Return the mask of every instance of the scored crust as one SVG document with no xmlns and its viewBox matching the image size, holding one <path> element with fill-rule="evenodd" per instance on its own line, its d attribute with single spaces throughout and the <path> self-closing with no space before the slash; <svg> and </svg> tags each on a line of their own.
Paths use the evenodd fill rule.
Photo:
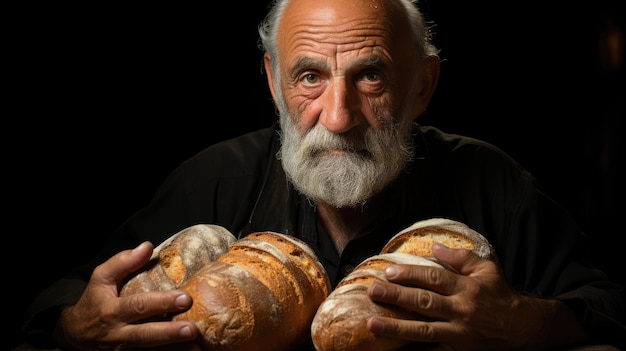
<svg viewBox="0 0 626 351">
<path fill-rule="evenodd" d="M 151 259 L 145 267 L 130 278 L 122 287 L 120 291 L 120 297 L 140 292 L 168 290 L 178 288 L 195 273 L 203 267 L 228 251 L 229 247 L 236 239 L 234 235 L 223 227 L 217 225 L 203 224 L 198 224 L 186 228 L 174 234 L 154 248 Z"/>
<path fill-rule="evenodd" d="M 259 351 L 290 350 L 301 344 L 310 337 L 310 324 L 319 306 L 328 295 L 332 288 L 327 274 L 312 250 L 303 242 L 293 237 L 273 232 L 258 232 L 249 235 L 233 243 L 228 251 L 213 262 L 208 264 L 189 279 L 181 288 L 189 293 L 195 301 L 190 309 L 175 316 L 174 320 L 193 320 L 200 330 L 200 341 L 204 349 L 210 350 L 233 351 L 255 350 Z M 280 337 L 271 337 L 277 330 L 281 331 Z"/>
<path fill-rule="evenodd" d="M 426 319 L 415 312 L 388 305 L 373 303 L 367 294 L 368 287 L 376 281 L 386 281 L 384 269 L 393 264 L 411 264 L 443 268 L 433 260 L 423 257 L 405 253 L 386 253 L 368 257 L 343 279 L 320 306 L 311 325 L 312 340 L 317 351 L 363 351 L 396 350 L 408 343 L 406 340 L 377 336 L 370 331 L 367 326 L 367 319 L 372 316 L 385 316 L 404 319 Z"/>
<path fill-rule="evenodd" d="M 326 271 L 314 252 L 306 243 L 294 237 L 273 232 L 256 232 L 238 240 L 227 230 L 221 226 L 200 224 L 184 229 L 170 237 L 155 248 L 148 264 L 121 286 L 120 297 L 140 292 L 179 289 L 186 291 L 193 300 L 192 306 L 186 311 L 176 314 L 164 314 L 153 320 L 190 320 L 196 324 L 200 332 L 198 340 L 204 350 L 237 351 L 255 350 L 259 351 L 292 350 L 310 338 L 310 324 L 318 307 L 329 294 L 332 287 Z M 281 331 L 280 337 L 273 336 L 277 329 Z"/>
<path fill-rule="evenodd" d="M 452 267 L 437 261 L 433 256 L 432 247 L 434 243 L 441 243 L 451 248 L 461 248 L 473 251 L 480 257 L 496 261 L 494 249 L 484 236 L 460 222 L 442 218 L 433 218 L 417 222 L 393 236 L 382 249 L 379 254 L 366 259 L 340 281 L 336 287 L 318 309 L 311 326 L 311 334 L 316 351 L 385 351 L 398 350 L 410 342 L 406 340 L 390 338 L 373 334 L 367 327 L 367 319 L 373 316 L 385 316 L 402 319 L 415 320 L 430 320 L 427 317 L 399 307 L 377 303 L 370 299 L 367 293 L 369 286 L 377 281 L 386 281 L 384 269 L 392 264 L 409 264 L 435 267 L 455 271 Z M 416 344 L 414 350 L 428 349 L 428 344 Z"/>
<path fill-rule="evenodd" d="M 427 257 L 433 257 L 432 249 L 433 243 L 440 243 L 451 248 L 461 248 L 470 250 L 482 258 L 495 260 L 494 249 L 485 237 L 463 223 L 449 219 L 441 218 L 433 218 L 417 222 L 393 236 L 383 248 L 380 253 L 397 252 L 402 252 Z"/>
<path fill-rule="evenodd" d="M 252 349 L 253 345 L 260 350 L 270 350 L 275 347 L 277 342 L 261 336 L 280 329 L 280 323 L 283 311 L 281 305 L 275 298 L 270 289 L 243 267 L 219 261 L 215 261 L 204 267 L 189 279 L 181 288 L 191 295 L 194 302 L 191 308 L 182 313 L 175 315 L 172 320 L 189 320 L 194 322 L 198 328 L 200 333 L 199 341 L 203 350 L 241 351 Z"/>
</svg>

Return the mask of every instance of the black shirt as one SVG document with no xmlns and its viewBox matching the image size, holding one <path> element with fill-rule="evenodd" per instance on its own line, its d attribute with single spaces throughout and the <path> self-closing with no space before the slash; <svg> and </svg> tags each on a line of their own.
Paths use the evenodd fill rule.
<svg viewBox="0 0 626 351">
<path fill-rule="evenodd" d="M 33 302 L 23 329 L 31 338 L 32 343 L 50 347 L 49 336 L 60 307 L 75 303 L 84 288 L 94 267 L 119 251 L 131 248 L 146 240 L 158 244 L 176 232 L 195 224 L 205 223 L 221 225 L 239 237 L 257 231 L 271 230 L 295 236 L 309 244 L 318 256 L 334 285 L 364 259 L 380 252 L 385 243 L 399 231 L 420 220 L 435 217 L 450 218 L 464 223 L 485 236 L 494 247 L 507 281 L 519 291 L 543 297 L 560 299 L 572 307 L 583 325 L 597 342 L 616 343 L 625 334 L 623 288 L 608 281 L 605 275 L 593 267 L 587 254 L 587 239 L 567 212 L 546 195 L 535 178 L 520 165 L 501 150 L 485 142 L 468 137 L 444 133 L 434 127 L 418 126 L 415 135 L 415 158 L 398 179 L 379 195 L 386 205 L 375 226 L 368 229 L 349 242 L 340 257 L 315 212 L 315 206 L 295 190 L 288 181 L 276 156 L 279 149 L 278 124 L 270 127 L 210 146 L 184 162 L 165 179 L 149 204 L 123 223 L 94 260 L 54 284 Z"/>
</svg>

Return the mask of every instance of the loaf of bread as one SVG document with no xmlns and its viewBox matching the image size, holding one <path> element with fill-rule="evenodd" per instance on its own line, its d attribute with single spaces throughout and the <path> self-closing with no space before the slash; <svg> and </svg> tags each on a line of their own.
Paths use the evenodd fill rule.
<svg viewBox="0 0 626 351">
<path fill-rule="evenodd" d="M 120 297 L 140 292 L 179 289 L 187 291 L 193 299 L 192 307 L 183 313 L 175 315 L 164 315 L 152 319 L 167 320 L 192 320 L 200 330 L 199 342 L 204 350 L 221 351 L 258 351 L 291 350 L 310 338 L 310 324 L 320 304 L 329 294 L 332 288 L 325 270 L 311 248 L 299 239 L 274 232 L 257 232 L 238 240 L 225 228 L 215 225 L 196 225 L 178 232 L 155 248 L 149 264 L 125 283 L 120 290 Z"/>
<path fill-rule="evenodd" d="M 493 248 L 486 238 L 481 234 L 472 229 L 465 224 L 454 220 L 443 218 L 432 218 L 417 222 L 393 236 L 383 248 L 380 253 L 395 252 L 403 252 L 425 257 L 433 257 L 432 249 L 433 243 L 440 243 L 452 248 L 461 248 L 470 250 L 482 258 L 496 260 Z"/>
<path fill-rule="evenodd" d="M 415 223 L 392 237 L 378 255 L 366 259 L 342 280 L 318 309 L 311 325 L 311 337 L 317 351 L 386 351 L 397 350 L 407 345 L 408 341 L 375 335 L 367 327 L 367 318 L 374 316 L 384 316 L 402 319 L 429 320 L 418 313 L 393 306 L 376 303 L 367 296 L 368 287 L 375 281 L 386 281 L 384 271 L 390 264 L 411 264 L 436 267 L 442 269 L 447 268 L 433 257 L 432 246 L 436 241 L 452 248 L 463 248 L 473 251 L 481 257 L 495 260 L 495 255 L 492 247 L 485 237 L 459 222 L 441 218 L 434 218 Z"/>
<path fill-rule="evenodd" d="M 395 350 L 407 344 L 405 340 L 377 336 L 368 330 L 366 323 L 367 319 L 372 316 L 385 316 L 406 319 L 425 318 L 413 312 L 388 305 L 374 303 L 367 295 L 367 288 L 375 281 L 385 281 L 384 269 L 393 264 L 411 264 L 440 267 L 435 261 L 419 256 L 403 253 L 386 253 L 373 256 L 365 260 L 341 281 L 319 308 L 311 325 L 313 343 L 317 351 L 370 351 Z"/>
<path fill-rule="evenodd" d="M 230 245 L 236 240 L 235 236 L 226 229 L 217 225 L 199 224 L 184 229 L 171 236 L 155 248 L 148 264 L 139 272 L 130 278 L 122 287 L 120 291 L 120 296 L 125 296 L 139 292 L 169 290 L 178 288 L 197 271 L 208 263 L 212 262 L 228 251 Z"/>
<path fill-rule="evenodd" d="M 233 243 L 228 251 L 213 262 L 206 265 L 189 278 L 181 287 L 191 295 L 194 301 L 190 309 L 173 317 L 174 320 L 193 320 L 200 330 L 202 347 L 206 350 L 235 351 L 249 351 L 292 350 L 310 338 L 310 325 L 318 307 L 329 294 L 332 288 L 325 270 L 312 250 L 303 242 L 293 237 L 273 232 L 257 232 L 249 235 Z"/>
</svg>

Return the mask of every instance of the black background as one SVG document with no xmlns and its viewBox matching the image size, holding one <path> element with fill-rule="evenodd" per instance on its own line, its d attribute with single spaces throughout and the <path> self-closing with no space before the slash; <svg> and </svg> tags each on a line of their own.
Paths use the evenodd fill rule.
<svg viewBox="0 0 626 351">
<path fill-rule="evenodd" d="M 261 68 L 261 53 L 256 46 L 256 25 L 266 10 L 266 0 L 242 9 L 241 3 L 201 5 L 161 4 L 113 6 L 92 4 L 64 8 L 57 4 L 18 8 L 6 13 L 12 18 L 5 50 L 6 103 L 4 112 L 5 234 L 5 303 L 10 310 L 8 335 L 11 348 L 20 341 L 18 331 L 26 306 L 38 292 L 79 262 L 85 261 L 115 227 L 149 201 L 150 196 L 169 171 L 190 156 L 214 142 L 268 125 L 276 119 Z M 548 193 L 573 214 L 591 238 L 598 263 L 615 280 L 625 282 L 617 268 L 622 252 L 615 243 L 625 237 L 622 223 L 624 190 L 623 179 L 624 144 L 617 137 L 624 120 L 624 68 L 604 66 L 600 42 L 611 17 L 624 33 L 624 16 L 617 0 L 576 3 L 453 2 L 432 0 L 421 2 L 428 20 L 435 22 L 435 43 L 441 48 L 442 72 L 439 87 L 422 123 L 488 140 L 505 150 L 539 177 Z"/>
</svg>

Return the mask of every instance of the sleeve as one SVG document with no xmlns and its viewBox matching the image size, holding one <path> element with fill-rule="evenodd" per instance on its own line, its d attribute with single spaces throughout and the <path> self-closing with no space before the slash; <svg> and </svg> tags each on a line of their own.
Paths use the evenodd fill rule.
<svg viewBox="0 0 626 351">
<path fill-rule="evenodd" d="M 164 180 L 149 203 L 123 223 L 107 240 L 105 244 L 93 257 L 90 261 L 80 266 L 36 296 L 26 314 L 21 329 L 26 341 L 37 347 L 50 348 L 54 345 L 51 335 L 62 308 L 76 303 L 84 290 L 94 268 L 122 250 L 130 249 L 147 240 L 156 245 L 177 232 L 194 224 L 207 223 L 220 225 L 234 233 L 238 232 L 247 222 L 250 210 L 256 198 L 263 172 L 264 159 L 270 134 L 269 130 L 257 135 L 251 134 L 245 137 L 214 145 L 206 149 L 180 165 Z M 243 150 L 253 150 L 257 152 L 243 152 Z"/>
<path fill-rule="evenodd" d="M 92 256 L 90 260 L 75 268 L 62 278 L 54 282 L 35 297 L 26 312 L 21 329 L 23 336 L 27 342 L 38 348 L 49 349 L 56 347 L 52 338 L 52 333 L 61 310 L 65 307 L 76 303 L 85 289 L 95 267 L 122 250 L 130 249 L 147 240 L 156 245 L 179 230 L 176 229 L 188 226 L 194 222 L 209 221 L 213 219 L 208 215 L 203 218 L 195 215 L 192 209 L 198 206 L 192 203 L 193 199 L 186 190 L 188 180 L 184 178 L 182 169 L 177 169 L 162 184 L 149 204 L 132 216 L 117 229 L 107 240 L 102 248 Z"/>
<path fill-rule="evenodd" d="M 74 304 L 78 299 L 87 285 L 87 280 L 64 278 L 55 282 L 45 290 L 41 292 L 28 309 L 22 326 L 22 330 L 27 342 L 40 349 L 53 349 L 57 347 L 52 337 L 52 332 L 55 326 L 56 321 L 63 307 Z"/>
<path fill-rule="evenodd" d="M 522 172 L 520 177 L 515 178 L 517 183 L 509 193 L 513 196 L 514 201 L 505 201 L 512 206 L 503 206 L 508 213 L 501 213 L 502 217 L 511 219 L 502 223 L 504 229 L 496 240 L 502 265 L 506 276 L 516 289 L 539 297 L 556 299 L 562 301 L 572 309 L 583 327 L 590 333 L 593 342 L 610 343 L 621 348 L 625 347 L 623 337 L 626 333 L 624 287 L 609 280 L 605 273 L 595 266 L 590 251 L 590 238 L 579 228 L 574 219 L 566 210 L 547 195 L 534 177 L 526 172 Z"/>
<path fill-rule="evenodd" d="M 542 186 L 534 176 L 506 154 L 489 144 L 466 139 L 451 139 L 454 146 L 437 152 L 433 162 L 437 187 L 444 213 L 467 224 L 487 237 L 494 247 L 506 279 L 513 288 L 522 293 L 543 298 L 561 300 L 569 306 L 595 342 L 624 346 L 623 337 L 626 333 L 624 287 L 612 281 L 594 264 L 590 246 L 590 237 L 582 231 L 570 213 L 546 194 Z"/>
</svg>

